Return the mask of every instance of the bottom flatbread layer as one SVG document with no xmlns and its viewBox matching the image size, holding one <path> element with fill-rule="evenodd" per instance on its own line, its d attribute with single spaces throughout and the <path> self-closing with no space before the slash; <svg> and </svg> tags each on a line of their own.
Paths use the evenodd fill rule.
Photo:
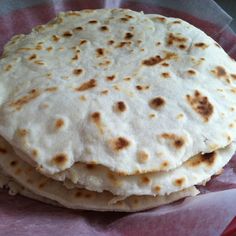
<svg viewBox="0 0 236 236">
<path fill-rule="evenodd" d="M 11 147 L 7 142 L 0 138 L 0 166 L 6 175 L 13 179 L 16 183 L 25 188 L 19 188 L 19 193 L 28 197 L 36 199 L 39 195 L 39 200 L 43 202 L 48 199 L 47 203 L 51 203 L 50 200 L 55 201 L 67 208 L 88 210 L 105 211 L 111 211 L 134 212 L 149 209 L 173 202 L 186 197 L 197 195 L 199 192 L 194 186 L 168 195 L 160 196 L 131 196 L 119 201 L 115 200 L 117 197 L 108 192 L 104 192 L 100 193 L 83 189 L 76 188 L 72 189 L 68 189 L 60 182 L 50 179 L 35 171 L 35 169 L 25 162 L 20 159 L 13 151 Z"/>
</svg>

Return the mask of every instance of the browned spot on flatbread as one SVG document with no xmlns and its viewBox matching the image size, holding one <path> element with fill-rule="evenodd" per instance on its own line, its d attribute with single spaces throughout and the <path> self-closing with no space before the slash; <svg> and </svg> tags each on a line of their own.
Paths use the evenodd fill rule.
<svg viewBox="0 0 236 236">
<path fill-rule="evenodd" d="M 49 87 L 44 90 L 47 92 L 56 92 L 58 89 L 58 87 L 54 86 L 56 87 Z"/>
<path fill-rule="evenodd" d="M 180 20 L 176 20 L 170 23 L 174 24 L 181 24 L 181 21 Z"/>
<path fill-rule="evenodd" d="M 110 29 L 106 26 L 102 26 L 101 25 L 100 30 L 104 32 L 104 31 L 108 31 Z"/>
<path fill-rule="evenodd" d="M 37 149 L 33 149 L 31 152 L 32 155 L 35 159 L 37 157 L 39 152 L 38 151 Z"/>
<path fill-rule="evenodd" d="M 126 46 L 130 46 L 131 44 L 131 42 L 129 41 L 124 41 L 126 42 L 122 42 L 118 43 L 116 47 L 118 48 L 122 48 Z"/>
<path fill-rule="evenodd" d="M 17 132 L 18 136 L 22 137 L 26 137 L 29 133 L 29 131 L 25 129 L 18 129 Z"/>
<path fill-rule="evenodd" d="M 114 44 L 114 40 L 109 40 L 108 43 L 108 45 L 110 45 Z"/>
<path fill-rule="evenodd" d="M 63 36 L 66 37 L 70 37 L 74 34 L 72 32 L 68 31 L 67 31 L 63 33 Z"/>
<path fill-rule="evenodd" d="M 37 55 L 36 54 L 32 54 L 32 55 L 28 57 L 28 60 L 32 60 L 37 58 Z"/>
<path fill-rule="evenodd" d="M 236 74 L 230 74 L 230 75 L 234 81 L 235 79 L 236 81 Z"/>
<path fill-rule="evenodd" d="M 60 39 L 60 37 L 56 35 L 54 35 L 53 34 L 52 39 L 54 42 L 58 42 Z"/>
<path fill-rule="evenodd" d="M 87 43 L 88 41 L 84 39 L 80 41 L 79 45 L 83 45 Z"/>
<path fill-rule="evenodd" d="M 47 183 L 47 181 L 44 181 L 42 182 L 38 185 L 39 190 L 40 189 L 41 189 L 45 187 Z"/>
<path fill-rule="evenodd" d="M 80 69 L 75 69 L 73 70 L 73 74 L 77 76 L 81 75 L 83 73 L 83 69 L 78 68 Z"/>
<path fill-rule="evenodd" d="M 167 161 L 163 161 L 161 164 L 161 168 L 164 169 L 165 169 L 169 166 L 169 162 Z"/>
<path fill-rule="evenodd" d="M 131 142 L 127 139 L 123 137 L 119 137 L 115 138 L 111 140 L 110 141 L 110 145 L 112 150 L 118 152 L 128 148 L 131 144 Z"/>
<path fill-rule="evenodd" d="M 146 176 L 142 176 L 140 180 L 142 182 L 140 183 L 146 185 L 150 184 L 151 180 Z"/>
<path fill-rule="evenodd" d="M 157 16 L 152 19 L 157 20 L 163 23 L 167 20 L 166 19 L 165 17 L 161 17 Z"/>
<path fill-rule="evenodd" d="M 195 75 L 196 75 L 196 71 L 192 69 L 188 69 L 190 70 L 187 70 L 187 73 L 192 76 Z"/>
<path fill-rule="evenodd" d="M 162 74 L 161 72 L 162 77 L 166 79 L 172 77 L 169 75 L 171 74 L 167 72 L 163 72 Z"/>
<path fill-rule="evenodd" d="M 165 105 L 165 101 L 164 98 L 160 97 L 156 97 L 152 99 L 149 103 L 150 107 L 156 110 L 159 109 Z"/>
<path fill-rule="evenodd" d="M 137 155 L 137 159 L 139 163 L 143 163 L 142 164 L 147 162 L 149 158 L 149 154 L 145 151 L 143 150 L 139 150 L 141 151 L 138 151 Z"/>
<path fill-rule="evenodd" d="M 74 30 L 77 31 L 82 31 L 83 29 L 83 27 L 79 26 L 77 27 L 75 27 Z"/>
<path fill-rule="evenodd" d="M 131 39 L 134 35 L 132 33 L 128 32 L 125 34 L 125 35 L 124 39 L 127 40 Z"/>
<path fill-rule="evenodd" d="M 20 110 L 22 107 L 30 102 L 34 99 L 38 97 L 40 94 L 39 90 L 34 89 L 29 92 L 28 93 L 28 94 L 17 100 L 11 103 L 10 102 L 10 106 L 15 108 L 16 110 Z"/>
<path fill-rule="evenodd" d="M 198 42 L 200 43 L 195 43 L 194 46 L 198 48 L 205 49 L 210 46 L 202 42 Z"/>
<path fill-rule="evenodd" d="M 65 124 L 64 120 L 61 118 L 60 118 L 56 120 L 55 123 L 55 128 L 58 129 L 62 128 Z"/>
<path fill-rule="evenodd" d="M 203 119 L 205 122 L 209 121 L 210 117 L 213 115 L 214 109 L 213 105 L 210 102 L 207 97 L 202 95 L 198 90 L 195 90 L 194 95 L 186 95 L 187 100 L 190 105 L 194 111 L 198 113 Z"/>
<path fill-rule="evenodd" d="M 137 85 L 136 88 L 137 90 L 142 91 L 147 90 L 151 87 L 148 85 Z"/>
<path fill-rule="evenodd" d="M 10 166 L 14 167 L 18 164 L 17 161 L 11 161 L 10 164 Z"/>
<path fill-rule="evenodd" d="M 98 48 L 97 47 L 96 52 L 97 57 L 100 57 L 105 55 L 105 49 L 103 48 Z"/>
<path fill-rule="evenodd" d="M 153 66 L 157 64 L 160 64 L 162 62 L 167 61 L 165 60 L 177 59 L 178 57 L 176 53 L 168 52 L 166 52 L 164 57 L 162 58 L 158 55 L 151 57 L 148 59 L 142 61 L 142 64 L 146 66 Z"/>
<path fill-rule="evenodd" d="M 176 43 L 179 44 L 180 42 L 183 46 L 183 42 L 184 44 L 187 40 L 188 39 L 184 37 L 179 35 L 175 35 L 172 33 L 171 32 L 168 36 L 167 40 L 167 44 L 170 45 L 172 45 Z"/>
<path fill-rule="evenodd" d="M 74 90 L 79 92 L 91 89 L 97 86 L 96 80 L 94 79 L 92 79 L 84 83 Z"/>
<path fill-rule="evenodd" d="M 86 164 L 86 168 L 89 170 L 92 170 L 96 168 L 96 165 L 94 164 Z"/>
<path fill-rule="evenodd" d="M 182 187 L 184 185 L 185 181 L 186 181 L 184 177 L 183 178 L 179 178 L 175 180 L 173 184 L 178 187 Z"/>
<path fill-rule="evenodd" d="M 57 155 L 53 157 L 52 161 L 52 165 L 53 164 L 59 167 L 64 167 L 68 160 L 68 156 L 64 153 L 61 153 L 57 154 Z"/>
<path fill-rule="evenodd" d="M 9 64 L 4 67 L 4 71 L 6 71 L 6 72 L 11 70 L 12 68 L 12 66 L 13 65 Z"/>
<path fill-rule="evenodd" d="M 158 185 L 156 186 L 155 186 L 153 190 L 157 193 L 159 193 L 161 191 L 161 187 Z"/>
<path fill-rule="evenodd" d="M 112 81 L 117 77 L 114 75 L 110 75 L 112 76 L 107 76 L 106 79 L 108 81 Z"/>
<path fill-rule="evenodd" d="M 0 147 L 0 153 L 2 154 L 6 154 L 7 153 L 7 149 L 2 147 Z"/>
<path fill-rule="evenodd" d="M 227 74 L 226 70 L 221 66 L 218 66 L 214 69 L 216 69 L 216 76 L 221 77 L 228 75 Z"/>
<path fill-rule="evenodd" d="M 99 22 L 96 20 L 91 20 L 87 22 L 90 24 L 97 24 Z"/>
<path fill-rule="evenodd" d="M 182 148 L 185 144 L 185 139 L 182 137 L 172 133 L 165 133 L 161 134 L 161 136 L 162 138 L 170 140 L 173 147 L 177 149 L 178 149 Z"/>
<path fill-rule="evenodd" d="M 95 112 L 91 114 L 91 121 L 95 123 L 96 126 L 99 130 L 102 135 L 104 132 L 104 125 L 102 124 L 101 115 L 99 112 Z"/>
<path fill-rule="evenodd" d="M 196 167 L 202 164 L 205 164 L 209 166 L 210 168 L 213 164 L 214 166 L 215 161 L 217 157 L 217 155 L 215 151 L 214 152 L 202 154 L 199 154 L 194 157 L 187 162 L 189 166 L 194 167 Z"/>
<path fill-rule="evenodd" d="M 127 110 L 126 104 L 122 101 L 117 101 L 119 102 L 116 102 L 115 106 L 115 110 L 118 112 L 123 112 Z"/>
</svg>

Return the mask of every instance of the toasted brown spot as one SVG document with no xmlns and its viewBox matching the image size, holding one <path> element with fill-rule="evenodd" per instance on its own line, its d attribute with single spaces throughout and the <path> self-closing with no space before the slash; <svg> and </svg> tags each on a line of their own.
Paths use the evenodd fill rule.
<svg viewBox="0 0 236 236">
<path fill-rule="evenodd" d="M 77 198 L 82 196 L 82 193 L 79 191 L 78 190 L 75 194 L 75 198 L 76 196 Z"/>
<path fill-rule="evenodd" d="M 40 92 L 38 90 L 34 89 L 29 92 L 28 93 L 28 94 L 17 100 L 11 103 L 10 102 L 10 106 L 15 108 L 16 110 L 20 110 L 23 106 L 30 102 L 34 99 L 38 97 L 40 94 Z"/>
<path fill-rule="evenodd" d="M 147 162 L 149 158 L 149 154 L 146 152 L 142 150 L 137 153 L 137 158 L 139 163 L 143 163 L 142 164 Z"/>
<path fill-rule="evenodd" d="M 17 134 L 22 137 L 24 137 L 28 135 L 29 133 L 29 131 L 25 129 L 18 129 Z"/>
<path fill-rule="evenodd" d="M 235 79 L 236 81 L 236 74 L 230 74 L 230 75 L 234 81 Z"/>
<path fill-rule="evenodd" d="M 10 64 L 9 64 L 4 67 L 4 71 L 10 71 L 12 69 L 12 65 Z"/>
<path fill-rule="evenodd" d="M 6 154 L 7 152 L 7 150 L 5 148 L 1 147 L 0 148 L 0 153 L 2 154 Z"/>
<path fill-rule="evenodd" d="M 100 122 L 101 116 L 99 112 L 95 112 L 91 114 L 92 121 L 96 123 Z"/>
<path fill-rule="evenodd" d="M 220 66 L 218 66 L 214 69 L 216 69 L 216 75 L 219 77 L 223 77 L 227 75 L 227 74 L 226 70 L 222 67 Z"/>
<path fill-rule="evenodd" d="M 68 31 L 67 31 L 63 33 L 63 36 L 66 37 L 70 37 L 74 34 L 72 32 Z"/>
<path fill-rule="evenodd" d="M 184 185 L 185 179 L 186 178 L 178 178 L 180 179 L 176 179 L 174 182 L 174 185 L 180 187 L 182 187 Z"/>
<path fill-rule="evenodd" d="M 175 43 L 183 43 L 187 41 L 187 39 L 178 35 L 173 35 L 175 34 L 171 33 L 168 35 L 167 44 L 169 45 L 173 45 Z"/>
<path fill-rule="evenodd" d="M 109 65 L 110 63 L 111 65 L 111 61 L 107 60 L 104 61 L 100 63 L 99 62 L 99 66 L 105 67 Z"/>
<path fill-rule="evenodd" d="M 185 139 L 182 137 L 172 133 L 165 133 L 161 134 L 161 136 L 162 138 L 171 140 L 172 145 L 174 148 L 179 149 L 183 147 L 185 143 Z"/>
<path fill-rule="evenodd" d="M 85 96 L 83 95 L 78 98 L 82 101 L 86 101 L 87 100 Z"/>
<path fill-rule="evenodd" d="M 125 22 L 129 21 L 129 18 L 122 17 L 122 18 L 119 19 L 123 22 Z"/>
<path fill-rule="evenodd" d="M 76 53 L 72 58 L 73 61 L 78 60 L 80 57 L 79 53 Z"/>
<path fill-rule="evenodd" d="M 104 126 L 101 121 L 101 114 L 99 112 L 95 112 L 91 114 L 91 121 L 95 123 L 96 126 L 99 130 L 102 135 L 104 132 Z"/>
<path fill-rule="evenodd" d="M 157 186 L 154 187 L 154 191 L 157 193 L 159 193 L 161 191 L 161 187 L 157 185 Z"/>
<path fill-rule="evenodd" d="M 183 44 L 180 44 L 178 47 L 183 50 L 187 48 L 187 46 Z"/>
<path fill-rule="evenodd" d="M 115 75 L 110 75 L 112 76 L 108 76 L 107 75 L 106 80 L 111 81 L 113 81 L 115 79 Z"/>
<path fill-rule="evenodd" d="M 149 118 L 153 118 L 157 116 L 156 115 L 152 113 L 153 114 L 149 114 Z"/>
<path fill-rule="evenodd" d="M 79 45 L 82 45 L 88 42 L 88 41 L 84 39 L 85 40 L 81 40 Z"/>
<path fill-rule="evenodd" d="M 161 17 L 157 16 L 152 19 L 157 20 L 161 22 L 165 22 L 166 20 L 166 18 L 165 17 Z"/>
<path fill-rule="evenodd" d="M 17 165 L 17 161 L 11 161 L 10 164 L 10 166 L 15 167 Z"/>
<path fill-rule="evenodd" d="M 96 168 L 96 165 L 94 164 L 86 164 L 86 168 L 90 170 L 92 170 Z"/>
<path fill-rule="evenodd" d="M 161 163 L 161 168 L 165 169 L 166 168 L 169 166 L 169 162 L 167 161 L 165 161 Z"/>
<path fill-rule="evenodd" d="M 32 54 L 32 55 L 28 57 L 28 60 L 32 60 L 37 58 L 37 55 L 36 54 Z"/>
<path fill-rule="evenodd" d="M 129 147 L 131 143 L 130 142 L 130 141 L 123 137 L 119 137 L 117 138 L 116 138 L 112 140 L 111 141 L 111 146 L 112 150 L 116 151 L 120 151 Z"/>
<path fill-rule="evenodd" d="M 124 79 L 125 81 L 129 81 L 133 78 L 129 77 L 125 77 Z"/>
<path fill-rule="evenodd" d="M 210 152 L 212 153 L 208 153 L 196 155 L 196 156 L 188 161 L 188 165 L 192 166 L 190 167 L 195 167 L 200 165 L 201 164 L 205 164 L 209 166 L 210 166 L 214 165 L 216 158 L 216 152 Z"/>
<path fill-rule="evenodd" d="M 136 88 L 137 90 L 141 91 L 149 89 L 151 87 L 148 85 L 137 85 Z"/>
<path fill-rule="evenodd" d="M 74 28 L 75 31 L 79 31 L 83 30 L 83 27 L 79 26 Z"/>
<path fill-rule="evenodd" d="M 131 39 L 134 35 L 132 33 L 128 32 L 125 34 L 124 40 L 125 39 L 126 40 Z"/>
<path fill-rule="evenodd" d="M 161 45 L 161 42 L 157 42 L 156 45 L 157 46 Z"/>
<path fill-rule="evenodd" d="M 148 66 L 153 66 L 157 64 L 158 64 L 164 60 L 158 55 L 154 57 L 152 57 L 150 58 L 142 61 L 142 64 Z"/>
<path fill-rule="evenodd" d="M 45 187 L 47 183 L 47 181 L 40 183 L 38 186 L 39 189 L 41 189 Z"/>
<path fill-rule="evenodd" d="M 127 42 L 121 42 L 115 47 L 119 48 L 123 48 L 123 47 L 131 45 L 131 42 L 129 41 Z"/>
<path fill-rule="evenodd" d="M 52 39 L 54 42 L 58 42 L 60 39 L 60 37 L 56 35 L 54 35 L 53 34 Z"/>
<path fill-rule="evenodd" d="M 46 65 L 44 64 L 46 63 L 41 60 L 38 60 L 34 61 L 35 64 L 40 65 Z"/>
<path fill-rule="evenodd" d="M 167 67 L 169 66 L 169 64 L 165 62 L 161 64 L 162 66 Z"/>
<path fill-rule="evenodd" d="M 210 46 L 202 42 L 199 43 L 195 43 L 194 46 L 199 48 L 204 49 Z"/>
<path fill-rule="evenodd" d="M 146 176 L 142 176 L 141 179 L 141 183 L 145 185 L 147 185 L 151 182 L 149 178 Z"/>
<path fill-rule="evenodd" d="M 122 101 L 118 101 L 115 105 L 116 111 L 120 112 L 124 112 L 127 108 L 124 102 Z"/>
<path fill-rule="evenodd" d="M 166 78 L 170 78 L 170 76 L 171 78 L 170 73 L 166 72 L 162 72 L 164 73 L 161 73 L 162 77 Z"/>
<path fill-rule="evenodd" d="M 89 193 L 87 193 L 83 196 L 86 198 L 91 198 L 93 196 Z"/>
<path fill-rule="evenodd" d="M 45 91 L 48 92 L 56 92 L 58 89 L 58 87 L 48 87 L 50 88 L 46 88 Z"/>
<path fill-rule="evenodd" d="M 37 157 L 38 155 L 38 150 L 37 149 L 33 149 L 31 153 L 33 157 Z"/>
<path fill-rule="evenodd" d="M 37 50 L 42 50 L 43 48 L 42 44 L 43 45 L 42 41 L 41 43 L 38 43 L 35 48 Z"/>
<path fill-rule="evenodd" d="M 59 153 L 61 154 L 57 154 L 54 158 L 53 156 L 52 163 L 58 166 L 63 167 L 66 163 L 68 160 L 68 158 L 66 154 L 64 153 Z"/>
<path fill-rule="evenodd" d="M 106 26 L 101 26 L 100 29 L 102 31 L 108 31 L 110 29 Z"/>
<path fill-rule="evenodd" d="M 105 49 L 101 48 L 97 48 L 99 49 L 96 49 L 96 53 L 97 57 L 104 56 L 105 52 Z"/>
<path fill-rule="evenodd" d="M 92 79 L 84 83 L 79 87 L 75 89 L 75 90 L 79 92 L 91 89 L 97 86 L 96 80 L 94 79 Z"/>
<path fill-rule="evenodd" d="M 181 114 L 178 114 L 176 118 L 179 119 L 180 119 L 184 118 L 184 114 L 180 113 Z"/>
<path fill-rule="evenodd" d="M 114 174 L 110 172 L 109 172 L 107 176 L 108 176 L 109 179 L 113 181 L 117 181 L 117 180 Z"/>
<path fill-rule="evenodd" d="M 91 20 L 87 22 L 90 24 L 95 24 L 99 22 L 96 20 Z"/>
<path fill-rule="evenodd" d="M 110 45 L 114 44 L 114 40 L 109 40 L 108 43 L 108 45 Z"/>
<path fill-rule="evenodd" d="M 190 70 L 187 70 L 187 73 L 192 76 L 192 75 L 196 75 L 196 71 L 192 69 L 188 69 Z"/>
<path fill-rule="evenodd" d="M 209 101 L 207 97 L 202 95 L 198 90 L 195 90 L 195 92 L 193 96 L 187 95 L 186 96 L 188 102 L 194 111 L 198 113 L 204 120 L 206 123 L 212 115 L 214 110 L 214 108 L 212 104 Z"/>
<path fill-rule="evenodd" d="M 50 47 L 47 47 L 46 50 L 48 51 L 50 51 L 54 48 Z"/>
<path fill-rule="evenodd" d="M 175 24 L 181 24 L 181 21 L 177 20 L 176 20 L 171 23 Z"/>
<path fill-rule="evenodd" d="M 108 90 L 104 90 L 102 91 L 101 92 L 102 95 L 107 95 L 109 91 Z"/>
<path fill-rule="evenodd" d="M 82 74 L 83 70 L 84 69 L 74 69 L 73 72 L 74 75 L 78 76 Z"/>
<path fill-rule="evenodd" d="M 57 119 L 55 122 L 55 128 L 58 129 L 62 128 L 63 127 L 65 123 L 63 119 L 59 118 L 61 119 Z"/>
<path fill-rule="evenodd" d="M 150 107 L 154 109 L 159 109 L 164 106 L 165 102 L 165 100 L 161 97 L 156 97 L 152 99 L 149 103 Z"/>
</svg>

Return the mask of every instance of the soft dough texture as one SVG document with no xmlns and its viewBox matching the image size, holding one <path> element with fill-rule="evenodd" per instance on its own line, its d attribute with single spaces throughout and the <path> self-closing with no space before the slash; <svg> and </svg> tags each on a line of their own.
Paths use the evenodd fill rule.
<svg viewBox="0 0 236 236">
<path fill-rule="evenodd" d="M 6 45 L 3 57 L 0 62 L 0 89 L 1 93 L 0 106 L 0 133 L 15 149 L 22 158 L 29 163 L 38 167 L 39 171 L 51 175 L 70 168 L 75 162 L 91 163 L 104 165 L 113 171 L 128 175 L 160 170 L 169 170 L 175 168 L 196 154 L 211 152 L 228 145 L 235 139 L 236 97 L 236 64 L 217 43 L 200 30 L 182 20 L 155 15 L 147 15 L 129 10 L 117 9 L 103 9 L 61 13 L 57 18 L 46 25 L 36 27 L 29 35 L 16 36 Z"/>
<path fill-rule="evenodd" d="M 169 195 L 152 197 L 153 196 L 133 196 L 123 199 L 113 195 L 107 192 L 99 193 L 82 189 L 74 188 L 76 189 L 68 189 L 61 183 L 48 178 L 36 172 L 35 169 L 15 155 L 11 147 L 0 137 L 0 187 L 7 186 L 13 194 L 19 193 L 25 196 L 51 204 L 55 205 L 59 204 L 68 208 L 103 211 L 116 211 L 131 212 L 145 210 L 176 201 L 185 197 L 198 195 L 199 191 L 194 186 Z M 2 174 L 2 169 L 4 170 L 4 174 Z"/>
</svg>

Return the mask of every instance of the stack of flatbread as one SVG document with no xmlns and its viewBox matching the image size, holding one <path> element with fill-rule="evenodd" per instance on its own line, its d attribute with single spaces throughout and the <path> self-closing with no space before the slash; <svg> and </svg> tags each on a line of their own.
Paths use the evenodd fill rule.
<svg viewBox="0 0 236 236">
<path fill-rule="evenodd" d="M 3 56 L 0 61 L 0 152 L 1 186 L 8 186 L 12 193 L 19 193 L 48 203 L 61 205 L 69 208 L 105 211 L 137 211 L 156 207 L 189 196 L 193 196 L 199 193 L 195 185 L 203 184 L 222 169 L 234 154 L 236 135 L 236 64 L 217 43 L 203 32 L 183 20 L 121 9 L 71 11 L 61 14 L 47 24 L 38 26 L 28 35 L 17 35 L 5 46 Z"/>
</svg>

